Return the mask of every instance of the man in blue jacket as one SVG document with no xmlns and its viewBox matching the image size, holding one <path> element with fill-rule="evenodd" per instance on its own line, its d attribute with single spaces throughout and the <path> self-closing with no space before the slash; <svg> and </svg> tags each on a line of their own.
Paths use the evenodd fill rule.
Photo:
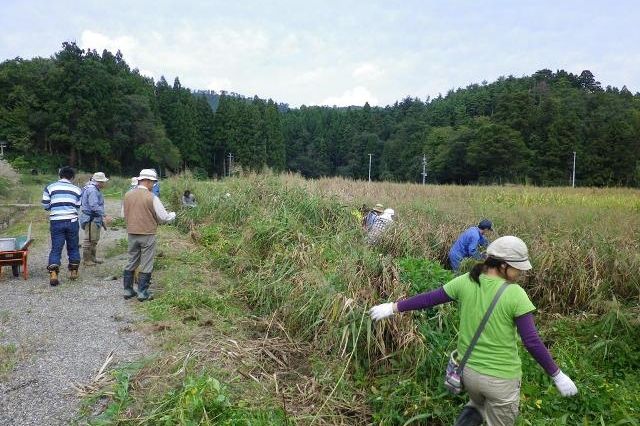
<svg viewBox="0 0 640 426">
<path fill-rule="evenodd" d="M 82 258 L 85 266 L 92 266 L 103 263 L 96 256 L 97 246 L 101 233 L 101 229 L 106 229 L 105 221 L 108 219 L 105 214 L 104 197 L 101 191 L 109 180 L 103 172 L 96 172 L 82 190 L 81 203 L 80 226 L 84 232 L 84 237 L 82 246 L 83 250 Z"/>
<path fill-rule="evenodd" d="M 485 246 L 489 244 L 485 236 L 489 231 L 492 231 L 492 222 L 484 218 L 477 226 L 471 227 L 462 233 L 449 251 L 449 259 L 451 267 L 454 271 L 458 271 L 461 263 L 463 259 L 468 258 L 482 259 L 482 256 L 478 249 L 479 246 Z"/>
</svg>

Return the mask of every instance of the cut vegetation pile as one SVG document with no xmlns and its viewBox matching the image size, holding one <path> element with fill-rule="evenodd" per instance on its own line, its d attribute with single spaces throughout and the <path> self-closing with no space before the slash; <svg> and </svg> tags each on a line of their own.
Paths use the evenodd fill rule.
<svg viewBox="0 0 640 426">
<path fill-rule="evenodd" d="M 517 234 L 529 244 L 534 270 L 524 285 L 539 310 L 537 318 L 543 336 L 562 369 L 575 379 L 581 393 L 576 398 L 562 399 L 551 382 L 526 352 L 522 354 L 524 370 L 520 424 L 638 424 L 640 401 L 639 245 L 640 207 L 637 190 L 545 189 L 522 187 L 462 187 L 371 184 L 334 179 L 306 181 L 294 176 L 259 175 L 208 183 L 184 177 L 163 182 L 163 197 L 176 206 L 185 188 L 197 195 L 198 208 L 180 211 L 177 228 L 195 243 L 182 248 L 177 238 L 158 263 L 164 291 L 145 308 L 164 337 L 174 364 L 148 376 L 171 375 L 161 383 L 147 378 L 137 395 L 153 395 L 120 417 L 124 419 L 169 419 L 183 423 L 211 421 L 211 412 L 221 417 L 220 424 L 452 424 L 465 399 L 448 396 L 441 383 L 447 352 L 455 347 L 457 316 L 454 304 L 373 324 L 366 313 L 372 305 L 437 287 L 453 276 L 440 265 L 457 234 L 483 217 L 493 219 L 498 235 Z M 364 245 L 357 212 L 359 206 L 378 202 L 397 209 L 398 222 L 381 245 L 374 248 Z M 186 394 L 209 395 L 192 410 L 184 410 Z M 220 406 L 208 406 L 209 397 L 222 401 Z"/>
</svg>

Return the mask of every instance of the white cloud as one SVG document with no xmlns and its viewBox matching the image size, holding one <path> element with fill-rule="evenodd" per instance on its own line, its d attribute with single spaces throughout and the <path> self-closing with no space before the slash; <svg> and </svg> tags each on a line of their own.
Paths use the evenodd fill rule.
<svg viewBox="0 0 640 426">
<path fill-rule="evenodd" d="M 293 55 L 297 54 L 301 52 L 300 40 L 296 34 L 290 33 L 280 42 L 277 51 L 278 54 L 286 56 L 287 55 Z"/>
<path fill-rule="evenodd" d="M 317 84 L 318 82 L 326 77 L 328 73 L 326 69 L 322 68 L 317 68 L 315 69 L 307 70 L 295 76 L 293 80 L 294 84 L 300 84 L 304 85 L 311 84 Z"/>
<path fill-rule="evenodd" d="M 363 63 L 358 66 L 353 70 L 352 75 L 355 79 L 362 80 L 370 81 L 379 80 L 384 75 L 384 71 L 376 65 L 372 63 Z"/>
<path fill-rule="evenodd" d="M 371 105 L 378 105 L 378 99 L 366 88 L 362 86 L 357 86 L 352 89 L 346 90 L 342 95 L 335 97 L 330 97 L 319 103 L 319 105 L 336 106 L 362 106 L 367 102 Z"/>
<path fill-rule="evenodd" d="M 158 77 L 155 73 L 149 70 L 145 69 L 141 69 L 139 68 L 138 70 L 141 75 L 153 78 L 153 79 L 157 79 Z"/>
<path fill-rule="evenodd" d="M 100 53 L 105 49 L 106 49 L 114 53 L 119 50 L 124 54 L 132 54 L 138 42 L 134 38 L 127 36 L 123 36 L 112 38 L 103 34 L 89 30 L 84 30 L 81 35 L 80 42 L 80 47 L 84 49 L 94 49 Z"/>
<path fill-rule="evenodd" d="M 207 89 L 212 90 L 219 91 L 217 92 L 224 90 L 229 91 L 233 89 L 231 80 L 227 78 L 214 78 L 209 81 L 209 82 L 206 87 Z"/>
</svg>

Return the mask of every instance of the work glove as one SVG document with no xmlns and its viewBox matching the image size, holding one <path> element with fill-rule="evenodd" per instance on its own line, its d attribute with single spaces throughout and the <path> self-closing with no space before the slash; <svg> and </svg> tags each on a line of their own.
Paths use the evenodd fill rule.
<svg viewBox="0 0 640 426">
<path fill-rule="evenodd" d="M 553 380 L 557 388 L 562 396 L 567 397 L 576 395 L 578 393 L 578 389 L 572 379 L 560 370 L 556 375 L 552 377 Z"/>
<path fill-rule="evenodd" d="M 394 315 L 393 303 L 386 303 L 378 305 L 371 308 L 369 312 L 372 320 L 377 321 Z"/>
</svg>

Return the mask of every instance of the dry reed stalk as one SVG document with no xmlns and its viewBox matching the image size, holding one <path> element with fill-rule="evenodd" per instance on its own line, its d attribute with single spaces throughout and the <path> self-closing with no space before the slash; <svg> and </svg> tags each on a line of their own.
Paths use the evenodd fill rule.
<svg viewBox="0 0 640 426">
<path fill-rule="evenodd" d="M 107 368 L 112 362 L 114 358 L 114 349 L 108 355 L 96 374 L 88 384 L 78 384 L 72 383 L 72 386 L 76 392 L 77 396 L 82 398 L 95 393 L 105 388 L 107 386 L 114 382 L 114 377 L 108 374 Z"/>
</svg>

